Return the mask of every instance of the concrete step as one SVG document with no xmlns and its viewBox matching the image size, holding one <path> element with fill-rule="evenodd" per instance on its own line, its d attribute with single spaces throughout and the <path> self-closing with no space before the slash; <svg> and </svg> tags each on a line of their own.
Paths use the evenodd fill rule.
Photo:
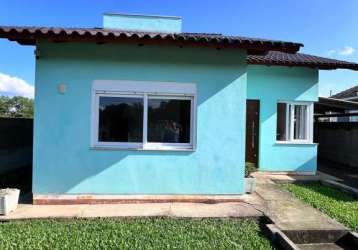
<svg viewBox="0 0 358 250">
<path fill-rule="evenodd" d="M 297 247 L 302 250 L 339 250 L 344 249 L 333 243 L 315 243 L 313 244 L 297 244 Z"/>
<path fill-rule="evenodd" d="M 298 250 L 300 249 L 305 250 L 316 250 L 314 249 L 333 250 L 341 249 L 348 250 L 358 250 L 358 234 L 353 232 L 349 232 L 345 230 L 320 230 L 282 231 L 274 224 L 265 224 L 265 234 L 278 246 L 283 249 Z"/>
<path fill-rule="evenodd" d="M 348 231 L 346 230 L 283 230 L 283 231 L 288 237 L 292 241 L 297 244 L 303 244 L 322 243 L 334 243 L 348 233 Z"/>
</svg>

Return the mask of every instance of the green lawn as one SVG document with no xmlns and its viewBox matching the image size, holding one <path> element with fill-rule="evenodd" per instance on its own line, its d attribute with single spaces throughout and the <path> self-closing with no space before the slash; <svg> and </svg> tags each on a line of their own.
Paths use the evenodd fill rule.
<svg viewBox="0 0 358 250">
<path fill-rule="evenodd" d="M 282 185 L 285 189 L 293 193 L 297 197 L 308 203 L 314 207 L 318 209 L 355 231 L 358 231 L 358 199 L 337 189 L 330 187 L 324 186 L 315 182 L 310 184 L 288 184 Z"/>
<path fill-rule="evenodd" d="M 261 233 L 259 227 L 256 221 L 252 219 L 179 219 L 157 218 L 142 218 L 140 219 L 96 219 L 86 220 L 82 219 L 66 220 L 36 220 L 20 221 L 0 223 L 0 249 L 6 249 L 242 249 L 273 249 L 270 243 Z"/>
</svg>

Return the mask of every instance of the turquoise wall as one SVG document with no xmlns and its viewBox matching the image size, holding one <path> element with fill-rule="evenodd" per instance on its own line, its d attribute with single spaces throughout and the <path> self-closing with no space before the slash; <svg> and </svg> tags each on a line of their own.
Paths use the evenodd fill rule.
<svg viewBox="0 0 358 250">
<path fill-rule="evenodd" d="M 157 16 L 137 15 L 114 14 L 104 14 L 103 19 L 103 27 L 111 29 L 119 29 L 139 31 L 147 31 L 176 33 L 181 32 L 182 28 L 182 19 L 179 17 Z"/>
<path fill-rule="evenodd" d="M 106 44 L 102 45 L 73 43 L 52 44 L 41 41 L 38 46 L 41 55 L 36 64 L 33 185 L 33 194 L 77 194 L 82 193 L 107 194 L 243 194 L 245 129 L 246 73 L 246 55 L 243 51 L 233 50 L 218 50 L 206 48 L 187 48 L 143 46 Z M 191 152 L 107 150 L 96 150 L 90 148 L 91 83 L 95 80 L 123 80 L 193 82 L 197 84 L 198 94 L 197 133 L 197 149 Z M 58 93 L 57 88 L 59 83 L 65 83 L 67 90 L 65 94 Z"/>
<path fill-rule="evenodd" d="M 277 103 L 279 100 L 284 101 L 318 101 L 318 70 L 307 68 L 295 67 L 262 66 L 254 65 L 249 65 L 247 73 L 247 99 L 260 99 L 260 120 L 259 143 L 259 169 L 265 171 L 287 171 L 310 172 L 316 172 L 317 144 L 276 144 L 276 139 Z"/>
</svg>

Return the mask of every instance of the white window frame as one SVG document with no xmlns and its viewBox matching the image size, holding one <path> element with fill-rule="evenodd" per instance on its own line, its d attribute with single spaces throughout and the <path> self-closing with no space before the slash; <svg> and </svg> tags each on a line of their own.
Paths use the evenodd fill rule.
<svg viewBox="0 0 358 250">
<path fill-rule="evenodd" d="M 286 140 L 279 141 L 276 137 L 276 143 L 280 144 L 281 143 L 305 144 L 312 144 L 313 142 L 313 125 L 314 117 L 313 119 L 314 109 L 314 104 L 313 102 L 301 101 L 278 101 L 278 103 L 282 103 L 286 104 L 286 130 L 290 130 L 286 132 Z M 294 109 L 295 105 L 303 105 L 307 107 L 306 128 L 307 139 L 301 140 L 303 139 L 294 139 Z M 276 130 L 277 130 L 278 117 L 278 113 L 277 115 L 276 126 Z M 276 131 L 276 136 L 277 134 L 278 131 Z"/>
<path fill-rule="evenodd" d="M 124 81 L 120 80 L 116 81 L 106 80 L 95 80 L 92 85 L 92 110 L 91 133 L 91 148 L 114 149 L 152 150 L 170 150 L 174 151 L 189 150 L 195 150 L 196 146 L 196 128 L 197 100 L 196 84 L 192 83 L 157 82 L 143 81 Z M 98 140 L 99 116 L 99 98 L 102 96 L 143 98 L 143 141 L 138 143 L 136 142 L 103 142 Z M 190 143 L 166 143 L 148 142 L 147 134 L 148 128 L 148 99 L 164 99 L 187 100 L 191 100 L 190 139 Z"/>
</svg>

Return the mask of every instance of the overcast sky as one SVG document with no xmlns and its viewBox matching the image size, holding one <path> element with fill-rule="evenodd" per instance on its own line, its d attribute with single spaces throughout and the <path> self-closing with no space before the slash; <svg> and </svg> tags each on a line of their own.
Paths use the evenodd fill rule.
<svg viewBox="0 0 358 250">
<path fill-rule="evenodd" d="M 102 12 L 138 13 L 181 16 L 183 20 L 183 30 L 189 32 L 208 32 L 286 40 L 305 43 L 302 52 L 349 61 L 358 62 L 358 0 L 303 0 L 297 1 L 291 0 L 225 0 L 221 1 L 207 0 L 87 0 L 66 0 L 58 1 L 36 0 L 1 0 L 0 5 L 1 12 L 0 19 L 0 25 L 58 26 L 71 27 L 102 27 Z M 21 45 L 0 38 L 0 94 L 14 95 L 33 96 L 34 72 L 34 47 Z M 335 93 L 358 84 L 358 72 L 346 70 L 336 70 L 334 71 L 320 71 L 320 96 L 328 96 L 330 91 Z"/>
</svg>

